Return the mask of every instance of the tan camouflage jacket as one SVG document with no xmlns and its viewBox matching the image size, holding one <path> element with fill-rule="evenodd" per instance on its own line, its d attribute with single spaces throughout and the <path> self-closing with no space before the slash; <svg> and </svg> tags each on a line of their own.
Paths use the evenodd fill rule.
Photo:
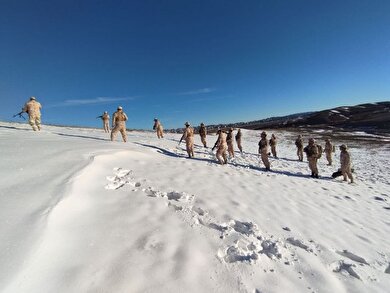
<svg viewBox="0 0 390 293">
<path fill-rule="evenodd" d="M 30 100 L 32 101 L 27 102 L 24 106 L 22 110 L 27 113 L 28 113 L 29 116 L 36 116 L 41 114 L 40 112 L 41 108 L 42 108 L 40 103 L 34 100 Z"/>
<path fill-rule="evenodd" d="M 342 169 L 347 168 L 351 166 L 351 161 L 349 152 L 346 150 L 342 150 L 340 154 L 340 159 L 341 167 Z"/>
<path fill-rule="evenodd" d="M 117 111 L 113 114 L 112 121 L 112 125 L 116 125 L 117 122 L 123 122 L 128 120 L 128 118 L 126 114 L 122 111 Z"/>
</svg>

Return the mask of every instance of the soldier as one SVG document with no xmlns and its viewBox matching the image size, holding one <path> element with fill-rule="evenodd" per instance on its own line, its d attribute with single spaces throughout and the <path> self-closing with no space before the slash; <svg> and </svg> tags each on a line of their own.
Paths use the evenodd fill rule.
<svg viewBox="0 0 390 293">
<path fill-rule="evenodd" d="M 272 134 L 271 139 L 270 138 L 269 143 L 271 147 L 271 151 L 274 158 L 277 158 L 276 147 L 277 142 L 276 137 L 274 134 Z"/>
<path fill-rule="evenodd" d="M 213 148 L 211 149 L 214 150 L 217 146 L 218 148 L 216 154 L 216 156 L 221 165 L 226 164 L 227 164 L 227 156 L 226 152 L 228 147 L 226 139 L 227 139 L 227 136 L 225 132 L 220 129 L 217 131 L 218 137 L 218 138 Z"/>
<path fill-rule="evenodd" d="M 40 131 L 41 129 L 41 115 L 40 111 L 42 107 L 40 103 L 36 101 L 36 98 L 32 96 L 29 100 L 24 106 L 22 110 L 22 112 L 26 112 L 29 116 L 29 123 L 34 131 Z"/>
<path fill-rule="evenodd" d="M 326 158 L 328 162 L 328 164 L 326 165 L 331 166 L 332 164 L 332 154 L 334 151 L 334 147 L 330 140 L 330 139 L 327 138 L 325 141 L 325 150 Z"/>
<path fill-rule="evenodd" d="M 112 121 L 112 126 L 113 128 L 111 132 L 111 141 L 114 141 L 115 139 L 116 134 L 118 131 L 121 132 L 122 137 L 124 142 L 128 141 L 127 140 L 126 127 L 126 123 L 125 123 L 128 119 L 127 115 L 123 112 L 122 106 L 118 106 L 117 111 L 113 114 Z"/>
<path fill-rule="evenodd" d="M 199 134 L 201 138 L 201 141 L 204 147 L 207 148 L 206 138 L 207 132 L 207 130 L 204 124 L 205 123 L 201 123 L 199 129 Z"/>
<path fill-rule="evenodd" d="M 349 152 L 347 150 L 347 146 L 343 144 L 339 147 L 341 152 L 340 155 L 341 171 L 344 179 L 342 180 L 347 181 L 347 175 L 351 182 L 349 183 L 353 183 L 354 182 L 352 174 L 351 165 L 351 161 Z"/>
<path fill-rule="evenodd" d="M 310 170 L 311 170 L 311 177 L 314 178 L 319 178 L 317 165 L 317 161 L 319 157 L 319 150 L 318 145 L 315 144 L 315 140 L 312 138 L 310 138 L 309 141 L 308 145 L 304 148 L 304 152 L 306 153 Z"/>
<path fill-rule="evenodd" d="M 267 171 L 271 170 L 270 169 L 270 163 L 268 157 L 269 152 L 268 145 L 267 135 L 265 131 L 264 130 L 261 134 L 261 139 L 259 142 L 259 153 L 261 156 L 262 161 L 265 166 Z"/>
<path fill-rule="evenodd" d="M 109 125 L 109 121 L 110 117 L 107 111 L 105 111 L 102 116 L 100 116 L 103 122 L 103 126 L 104 132 L 109 133 L 110 131 Z"/>
<path fill-rule="evenodd" d="M 190 125 L 187 121 L 185 124 L 186 128 L 180 140 L 179 145 L 184 138 L 186 142 L 186 150 L 189 158 L 194 157 L 194 152 L 193 148 L 194 142 L 194 130 Z"/>
<path fill-rule="evenodd" d="M 153 130 L 156 130 L 156 132 L 158 139 L 163 138 L 163 127 L 159 120 L 156 117 L 154 120 Z"/>
<path fill-rule="evenodd" d="M 303 144 L 302 135 L 298 135 L 298 137 L 295 142 L 295 144 L 297 148 L 297 154 L 299 161 L 303 161 Z"/>
<path fill-rule="evenodd" d="M 238 131 L 235 137 L 237 145 L 241 153 L 242 153 L 241 137 L 242 137 L 241 129 L 238 129 Z"/>
<path fill-rule="evenodd" d="M 227 141 L 228 153 L 230 158 L 234 158 L 234 149 L 233 132 L 233 128 L 229 128 L 229 132 L 228 130 L 226 141 Z"/>
</svg>

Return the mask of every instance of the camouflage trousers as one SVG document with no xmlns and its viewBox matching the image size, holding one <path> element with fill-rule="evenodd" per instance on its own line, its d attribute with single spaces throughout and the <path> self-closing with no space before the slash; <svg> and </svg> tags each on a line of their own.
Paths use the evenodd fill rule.
<svg viewBox="0 0 390 293">
<path fill-rule="evenodd" d="M 216 153 L 216 157 L 221 164 L 227 164 L 227 148 L 228 148 L 227 144 L 220 144 Z"/>
<path fill-rule="evenodd" d="M 111 141 L 114 141 L 116 136 L 117 132 L 120 132 L 122 136 L 123 141 L 126 142 L 127 140 L 126 127 L 125 123 L 121 121 L 122 122 L 117 122 L 117 123 L 113 129 L 112 128 L 111 137 Z"/>
<path fill-rule="evenodd" d="M 352 174 L 351 166 L 343 166 L 342 165 L 341 170 L 343 176 L 343 180 L 346 181 L 347 181 L 347 176 L 351 181 L 352 184 L 354 181 Z"/>
<path fill-rule="evenodd" d="M 207 147 L 206 138 L 206 136 L 205 135 L 201 135 L 201 141 L 204 147 Z"/>
<path fill-rule="evenodd" d="M 297 154 L 299 161 L 303 161 L 303 148 L 297 148 Z"/>
<path fill-rule="evenodd" d="M 156 129 L 157 138 L 158 136 L 159 140 L 161 138 L 163 138 L 163 129 L 159 127 Z"/>
<path fill-rule="evenodd" d="M 191 137 L 187 137 L 186 140 L 186 149 L 187 153 L 190 158 L 193 157 L 194 157 L 194 149 L 193 151 L 194 141 L 192 135 Z"/>
<path fill-rule="evenodd" d="M 270 164 L 268 155 L 268 151 L 266 149 L 265 151 L 261 151 L 261 159 L 263 163 L 266 168 L 266 170 L 270 170 Z"/>
<path fill-rule="evenodd" d="M 312 174 L 317 175 L 318 175 L 317 160 L 319 160 L 315 157 L 309 157 L 308 160 L 309 167 L 312 173 Z"/>
<path fill-rule="evenodd" d="M 227 148 L 229 156 L 232 158 L 234 158 L 234 148 L 232 140 L 230 143 L 230 140 L 227 144 Z"/>
<path fill-rule="evenodd" d="M 241 139 L 237 139 L 236 141 L 238 149 L 239 149 L 242 154 L 242 150 Z"/>
<path fill-rule="evenodd" d="M 41 119 L 40 115 L 30 115 L 29 118 L 29 123 L 35 132 L 36 131 L 41 129 Z"/>
<path fill-rule="evenodd" d="M 109 122 L 107 121 L 103 121 L 103 126 L 104 132 L 108 133 L 109 131 L 110 133 Z"/>
<path fill-rule="evenodd" d="M 326 151 L 326 158 L 328 162 L 329 167 L 331 164 L 332 166 L 332 151 Z"/>
<path fill-rule="evenodd" d="M 273 156 L 273 157 L 277 158 L 276 147 L 277 146 L 271 146 L 271 152 Z"/>
</svg>

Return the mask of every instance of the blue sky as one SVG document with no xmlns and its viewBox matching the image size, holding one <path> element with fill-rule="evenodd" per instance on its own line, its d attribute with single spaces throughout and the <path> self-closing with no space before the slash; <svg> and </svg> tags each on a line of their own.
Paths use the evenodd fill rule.
<svg viewBox="0 0 390 293">
<path fill-rule="evenodd" d="M 128 128 L 151 128 L 154 117 L 158 117 L 166 128 L 181 127 L 186 120 L 197 126 L 201 121 L 207 124 L 244 121 L 360 103 L 390 100 L 390 1 L 348 1 L 299 1 L 271 0 L 221 1 L 215 0 L 141 1 L 36 1 L 2 0 L 0 4 L 0 77 L 0 120 L 11 120 L 12 114 L 17 113 L 29 96 L 34 95 L 43 104 L 42 123 L 88 126 L 101 126 L 96 117 L 106 110 L 112 113 L 121 104 L 129 117 Z"/>
</svg>

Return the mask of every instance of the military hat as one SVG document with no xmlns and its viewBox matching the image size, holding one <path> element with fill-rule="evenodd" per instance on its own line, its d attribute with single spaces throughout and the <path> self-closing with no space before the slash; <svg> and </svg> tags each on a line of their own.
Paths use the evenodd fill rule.
<svg viewBox="0 0 390 293">
<path fill-rule="evenodd" d="M 347 148 L 348 147 L 344 144 L 343 144 L 339 146 L 340 150 L 346 150 Z"/>
</svg>

